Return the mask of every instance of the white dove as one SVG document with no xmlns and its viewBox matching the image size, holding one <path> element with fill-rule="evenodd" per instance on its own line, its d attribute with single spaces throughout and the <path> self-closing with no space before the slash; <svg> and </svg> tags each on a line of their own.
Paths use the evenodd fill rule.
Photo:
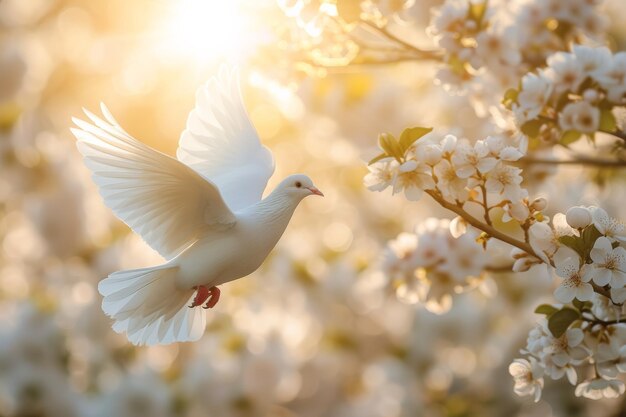
<svg viewBox="0 0 626 417">
<path fill-rule="evenodd" d="M 205 329 L 205 311 L 196 307 L 213 308 L 219 300 L 219 285 L 249 275 L 259 267 L 280 239 L 300 201 L 308 195 L 323 195 L 308 177 L 300 174 L 287 177 L 269 195 L 262 199 L 263 190 L 274 171 L 273 155 L 261 143 L 244 107 L 236 71 L 223 68 L 217 76 L 197 90 L 195 108 L 190 114 L 179 142 L 176 160 L 132 138 L 117 122 L 105 106 L 100 105 L 105 121 L 86 110 L 84 111 L 93 124 L 74 118 L 77 128 L 70 129 L 77 139 L 77 146 L 107 206 L 167 260 L 164 264 L 152 267 L 114 272 L 100 282 L 98 288 L 103 298 L 102 307 L 105 313 L 114 319 L 113 329 L 118 333 L 125 332 L 133 344 L 161 344 L 199 340 Z"/>
</svg>

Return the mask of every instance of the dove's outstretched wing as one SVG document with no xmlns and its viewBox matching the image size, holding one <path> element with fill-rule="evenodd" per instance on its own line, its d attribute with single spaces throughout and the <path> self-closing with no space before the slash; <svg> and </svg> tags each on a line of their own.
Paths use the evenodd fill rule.
<svg viewBox="0 0 626 417">
<path fill-rule="evenodd" d="M 188 117 L 186 128 L 181 136 L 177 153 L 178 159 L 188 165 L 218 186 L 224 199 L 231 210 L 236 211 L 249 206 L 260 200 L 269 179 L 274 171 L 274 161 L 271 152 L 262 145 L 245 109 L 239 86 L 237 70 L 230 71 L 223 67 L 218 77 L 210 79 L 207 84 L 198 89 L 196 96 L 196 105 Z"/>
<path fill-rule="evenodd" d="M 181 162 L 157 151 L 133 138 L 120 127 L 106 107 L 102 104 L 102 111 L 106 121 L 85 110 L 93 125 L 77 118 L 72 120 L 81 129 L 73 128 L 72 132 L 78 140 L 77 144 L 106 204 L 114 213 L 137 233 L 154 249 L 167 259 L 171 259 L 197 239 L 199 234 L 212 230 L 223 230 L 234 225 L 236 219 L 223 200 L 219 190 L 215 185 Z"/>
</svg>

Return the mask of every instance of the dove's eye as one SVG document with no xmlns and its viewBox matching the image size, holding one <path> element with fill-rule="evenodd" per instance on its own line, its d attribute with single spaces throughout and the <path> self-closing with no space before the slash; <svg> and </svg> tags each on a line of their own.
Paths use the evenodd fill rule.
<svg viewBox="0 0 626 417">
<path fill-rule="evenodd" d="M 300 181 L 297 181 L 295 184 L 295 185 L 297 188 L 301 188 L 302 184 Z"/>
</svg>

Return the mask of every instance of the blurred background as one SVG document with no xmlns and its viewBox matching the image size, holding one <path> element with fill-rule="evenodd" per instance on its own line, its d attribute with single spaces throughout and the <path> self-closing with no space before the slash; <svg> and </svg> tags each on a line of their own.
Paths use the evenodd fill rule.
<svg viewBox="0 0 626 417">
<path fill-rule="evenodd" d="M 424 62 L 322 69 L 296 62 L 298 39 L 292 34 L 294 1 L 112 0 L 0 0 L 0 416 L 30 417 L 321 416 L 329 417 L 460 416 L 623 416 L 621 400 L 592 402 L 576 399 L 567 381 L 548 382 L 542 402 L 515 396 L 506 366 L 515 358 L 535 320 L 533 306 L 551 298 L 552 281 L 547 272 L 496 275 L 485 287 L 456 297 L 449 312 L 439 315 L 397 299 L 378 267 L 386 243 L 431 216 L 451 217 L 426 199 L 414 204 L 401 197 L 368 192 L 362 184 L 367 160 L 375 154 L 376 136 L 385 130 L 396 134 L 409 125 L 432 126 L 476 139 L 489 132 L 489 121 L 476 116 L 467 96 L 454 96 L 433 84 L 436 66 Z M 69 131 L 72 116 L 80 116 L 82 107 L 95 110 L 103 100 L 124 128 L 145 143 L 173 156 L 196 91 L 224 62 L 240 66 L 246 106 L 264 144 L 273 150 L 278 167 L 269 188 L 287 173 L 307 172 L 327 197 L 308 200 L 300 206 L 282 241 L 261 269 L 248 278 L 223 286 L 222 302 L 208 313 L 207 333 L 198 343 L 136 348 L 110 329 L 110 320 L 101 312 L 97 281 L 116 270 L 160 263 L 160 258 L 104 206 L 80 158 Z M 597 178 L 598 173 L 570 168 L 529 186 L 533 195 L 551 194 L 551 213 L 581 202 L 602 202 L 607 209 L 618 209 L 620 194 L 603 189 L 600 182 L 570 181 L 580 175 Z M 411 26 L 399 26 L 405 36 L 428 46 L 425 30 L 436 0 L 425 0 L 410 7 Z M 623 44 L 626 13 L 622 0 L 609 0 L 603 6 L 615 44 Z M 547 173 L 537 170 L 535 177 L 544 179 Z"/>
</svg>

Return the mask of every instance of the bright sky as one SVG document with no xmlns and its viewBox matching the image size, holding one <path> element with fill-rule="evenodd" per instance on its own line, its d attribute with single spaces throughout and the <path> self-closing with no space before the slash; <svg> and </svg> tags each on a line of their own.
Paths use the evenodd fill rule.
<svg viewBox="0 0 626 417">
<path fill-rule="evenodd" d="M 253 42 L 249 28 L 249 17 L 242 12 L 242 2 L 238 0 L 173 0 L 170 4 L 162 22 L 157 31 L 165 38 L 162 44 L 163 52 L 175 58 L 192 60 L 199 64 L 225 60 L 236 61 L 243 56 Z"/>
</svg>

